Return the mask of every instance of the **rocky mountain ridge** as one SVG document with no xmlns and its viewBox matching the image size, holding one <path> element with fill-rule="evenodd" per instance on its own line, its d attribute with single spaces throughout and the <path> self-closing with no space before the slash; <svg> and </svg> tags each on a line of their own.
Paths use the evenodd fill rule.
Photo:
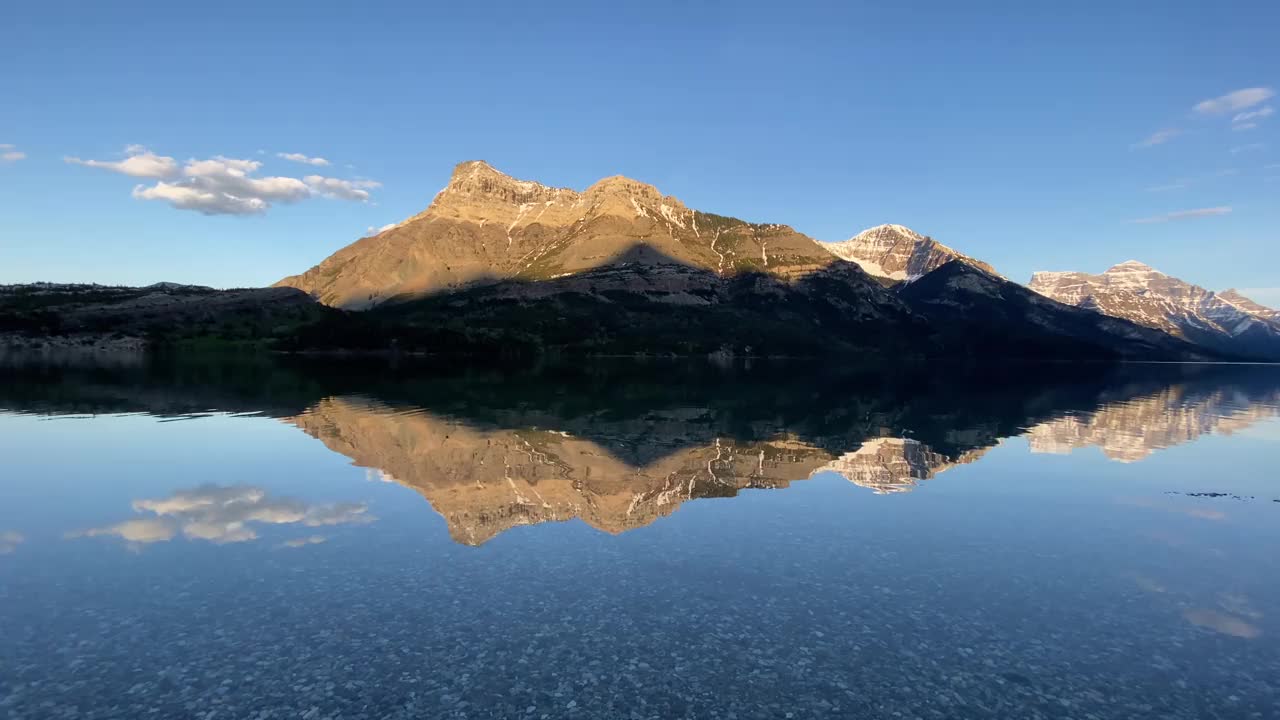
<svg viewBox="0 0 1280 720">
<path fill-rule="evenodd" d="M 1022 353 L 1021 357 L 1085 358 L 1113 353 L 1129 359 L 1152 360 L 1175 358 L 1186 360 L 1216 359 L 1215 355 L 1156 329 L 1059 302 L 964 261 L 954 260 L 899 289 L 899 296 L 935 326 L 950 329 L 949 344 L 966 348 L 965 355 L 992 357 L 1005 353 Z"/>
<path fill-rule="evenodd" d="M 1036 307 L 1034 316 L 1021 316 L 989 303 L 967 303 L 972 313 L 942 313 L 939 308 L 957 305 L 957 296 L 931 298 L 919 290 L 902 290 L 957 264 L 976 271 L 967 288 L 987 277 L 1009 283 L 990 266 L 901 226 L 882 225 L 841 244 L 824 245 L 784 225 L 753 223 L 695 210 L 650 185 L 619 176 L 606 178 L 581 191 L 513 178 L 478 160 L 456 165 L 449 182 L 423 213 L 342 249 L 307 272 L 278 283 L 302 289 L 322 303 L 347 310 L 372 310 L 373 323 L 345 322 L 311 333 L 298 343 L 305 348 L 364 334 L 371 345 L 393 342 L 427 349 L 524 348 L 537 353 L 549 348 L 596 354 L 757 354 L 792 356 L 860 352 L 887 357 L 953 355 L 979 351 L 1010 358 L 1058 356 L 1181 359 L 1196 356 L 1189 345 L 1159 341 L 1122 321 L 1080 323 L 1080 310 L 1053 303 L 1020 302 L 1018 308 Z M 953 279 L 923 285 L 940 292 L 955 289 Z"/>
<path fill-rule="evenodd" d="M 689 209 L 683 203 L 647 184 L 619 176 L 602 179 L 583 191 L 553 187 L 511 177 L 480 160 L 458 164 L 450 180 L 424 212 L 344 248 L 301 275 L 285 278 L 276 284 L 300 288 L 327 305 L 348 309 L 366 309 L 393 299 L 422 297 L 505 281 L 545 281 L 622 263 L 682 265 L 706 270 L 721 278 L 752 272 L 791 280 L 828 266 L 835 260 L 820 244 L 784 225 L 753 223 Z"/>
<path fill-rule="evenodd" d="M 1218 293 L 1166 274 L 1138 261 L 1132 260 L 1115 265 L 1099 275 L 1078 272 L 1036 272 L 1027 287 L 1049 298 L 1155 329 L 1200 345 L 1226 352 L 1261 357 L 1280 357 L 1280 313 L 1251 300 L 1234 290 Z"/>
</svg>

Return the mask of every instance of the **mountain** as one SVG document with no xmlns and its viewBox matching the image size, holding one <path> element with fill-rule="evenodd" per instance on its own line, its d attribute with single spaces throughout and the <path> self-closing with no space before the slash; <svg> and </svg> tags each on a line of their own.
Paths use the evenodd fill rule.
<svg viewBox="0 0 1280 720">
<path fill-rule="evenodd" d="M 999 275 L 990 265 L 970 257 L 901 225 L 885 224 L 865 230 L 846 241 L 825 244 L 826 248 L 838 257 L 856 263 L 869 274 L 886 282 L 913 281 L 953 260 L 959 260 L 991 274 Z"/>
<path fill-rule="evenodd" d="M 1042 295 L 1066 303 L 1137 323 L 1221 352 L 1244 356 L 1280 358 L 1280 313 L 1250 300 L 1234 290 L 1219 294 L 1164 273 L 1140 262 L 1131 260 L 1119 264 L 1098 275 L 1076 272 L 1037 272 L 1033 276 L 1029 287 Z"/>
<path fill-rule="evenodd" d="M 980 356 L 1072 357 L 1111 356 L 1133 359 L 1208 359 L 1216 356 L 1163 332 L 1122 319 L 1062 303 L 963 261 L 953 260 L 901 288 L 899 294 L 911 307 L 948 333 L 946 342 L 950 347 L 965 346 L 967 355 Z"/>
<path fill-rule="evenodd" d="M 1009 297 L 1030 298 L 985 264 L 898 225 L 875 228 L 846 243 L 826 246 L 784 225 L 755 223 L 694 210 L 647 184 L 621 177 L 606 178 L 581 191 L 515 179 L 480 161 L 462 162 L 425 211 L 385 231 L 344 248 L 301 275 L 283 279 L 277 284 L 301 289 L 328 306 L 366 312 L 302 331 L 291 349 L 396 347 L 428 352 L 637 354 L 810 356 L 852 354 L 888 358 L 959 355 L 979 351 L 1006 357 L 1186 357 L 1185 347 L 1115 322 L 1046 321 L 1045 313 L 1080 318 L 1083 312 L 1027 301 L 967 315 L 960 322 L 937 309 L 955 301 L 951 285 L 934 281 L 901 296 L 886 287 L 895 279 L 911 280 L 907 288 L 954 264 L 1007 284 Z M 1033 308 L 1035 317 L 1018 315 Z"/>
<path fill-rule="evenodd" d="M 855 350 L 893 354 L 919 354 L 929 343 L 930 329 L 892 294 L 853 263 L 836 258 L 819 243 L 784 225 L 755 223 L 694 210 L 649 185 L 621 177 L 605 178 L 581 192 L 512 178 L 479 161 L 461 163 L 427 210 L 380 234 L 357 241 L 305 273 L 277 283 L 302 289 L 326 305 L 369 313 L 313 329 L 297 339 L 297 348 L 396 345 L 431 352 L 523 353 L 562 350 L 599 354 L 731 354 L 816 355 Z"/>
<path fill-rule="evenodd" d="M 625 263 L 678 265 L 710 271 L 720 278 L 753 273 L 793 280 L 831 265 L 834 258 L 817 242 L 784 225 L 753 223 L 694 210 L 650 185 L 619 176 L 602 179 L 582 192 L 513 178 L 478 160 L 457 165 L 447 185 L 423 212 L 373 236 L 364 238 L 337 252 L 303 274 L 283 279 L 277 285 L 301 288 L 325 304 L 348 309 L 365 309 L 393 299 L 403 300 L 505 281 L 543 281 Z"/>
</svg>

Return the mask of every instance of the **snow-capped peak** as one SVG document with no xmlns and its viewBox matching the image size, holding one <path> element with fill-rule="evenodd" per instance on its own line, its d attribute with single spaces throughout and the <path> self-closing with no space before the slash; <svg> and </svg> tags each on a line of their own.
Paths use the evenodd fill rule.
<svg viewBox="0 0 1280 720">
<path fill-rule="evenodd" d="M 1111 267 L 1105 272 L 1109 273 L 1136 272 L 1151 272 L 1163 274 L 1146 264 L 1136 260 L 1128 260 Z"/>
<path fill-rule="evenodd" d="M 891 233 L 908 236 L 914 238 L 921 238 L 923 236 L 909 228 L 896 224 L 883 224 L 863 230 L 849 239 L 854 240 L 879 235 L 885 233 Z"/>
</svg>

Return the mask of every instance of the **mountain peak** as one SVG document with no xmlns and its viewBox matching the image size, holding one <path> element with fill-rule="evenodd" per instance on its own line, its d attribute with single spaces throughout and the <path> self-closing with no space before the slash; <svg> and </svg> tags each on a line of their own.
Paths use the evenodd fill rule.
<svg viewBox="0 0 1280 720">
<path fill-rule="evenodd" d="M 660 203 L 666 200 L 670 204 L 683 208 L 683 205 L 673 198 L 665 197 L 661 191 L 653 185 L 620 175 L 614 175 L 600 180 L 588 187 L 584 194 L 589 197 L 613 197 L 631 199 L 640 199 Z"/>
<path fill-rule="evenodd" d="M 453 170 L 452 177 L 456 178 L 461 175 L 479 172 L 490 171 L 502 175 L 506 175 L 495 168 L 485 160 L 466 160 L 458 163 Z"/>
<path fill-rule="evenodd" d="M 1152 267 L 1142 262 L 1135 260 L 1127 260 L 1108 269 L 1105 273 L 1136 272 L 1134 271 L 1147 272 L 1159 272 Z"/>
<path fill-rule="evenodd" d="M 555 194 L 557 190 L 533 181 L 520 180 L 498 170 L 483 160 L 474 160 L 460 163 L 455 167 L 448 184 L 440 195 L 486 196 L 517 203 L 535 201 L 548 194 Z"/>
<path fill-rule="evenodd" d="M 869 274 L 890 281 L 913 281 L 953 260 L 959 260 L 992 274 L 999 275 L 991 266 L 961 253 L 907 227 L 895 224 L 883 224 L 864 230 L 846 241 L 828 244 L 827 248 L 838 257 L 857 263 Z"/>
<path fill-rule="evenodd" d="M 915 238 L 923 237 L 922 235 L 909 228 L 902 225 L 894 224 L 882 224 L 864 230 L 853 237 L 853 239 L 867 237 L 888 232 Z"/>
</svg>

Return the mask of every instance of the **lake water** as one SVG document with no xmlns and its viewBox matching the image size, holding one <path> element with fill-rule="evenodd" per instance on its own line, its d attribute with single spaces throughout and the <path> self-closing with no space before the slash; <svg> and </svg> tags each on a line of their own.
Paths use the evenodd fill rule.
<svg viewBox="0 0 1280 720">
<path fill-rule="evenodd" d="M 100 368 L 27 366 L 0 377 L 0 718 L 1276 718 L 1280 709 L 1280 367 L 1162 366 L 973 373 L 944 367 L 925 373 L 636 364 L 543 369 L 536 372 L 319 363 L 292 366 L 255 362 L 127 362 Z"/>
</svg>

